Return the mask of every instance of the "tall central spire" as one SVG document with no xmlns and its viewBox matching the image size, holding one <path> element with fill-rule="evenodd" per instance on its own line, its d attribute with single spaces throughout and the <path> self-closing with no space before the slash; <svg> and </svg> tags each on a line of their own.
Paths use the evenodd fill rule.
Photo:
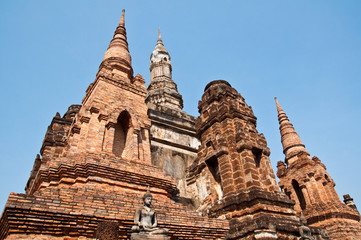
<svg viewBox="0 0 361 240">
<path fill-rule="evenodd" d="M 283 147 L 283 152 L 285 155 L 285 161 L 287 164 L 291 164 L 294 160 L 293 160 L 295 156 L 296 156 L 301 152 L 306 154 L 309 155 L 309 154 L 305 148 L 305 146 L 302 142 L 299 136 L 296 132 L 293 126 L 290 122 L 287 116 L 281 107 L 276 97 L 275 98 L 278 114 L 279 127 L 281 136 L 281 140 Z"/>
<path fill-rule="evenodd" d="M 123 77 L 133 78 L 133 70 L 131 64 L 131 56 L 129 52 L 126 32 L 125 25 L 125 19 L 124 17 L 125 11 L 123 8 L 121 17 L 118 25 L 115 31 L 112 39 L 106 52 L 105 52 L 102 64 L 105 63 L 109 63 L 113 68 L 118 69 L 118 75 L 126 75 Z"/>
<path fill-rule="evenodd" d="M 176 83 L 172 79 L 172 70 L 171 59 L 170 55 L 164 46 L 161 37 L 160 29 L 159 28 L 157 42 L 155 48 L 152 53 L 150 59 L 150 65 L 151 79 L 150 83 L 147 88 L 148 90 L 148 94 L 146 100 L 149 108 L 151 103 L 152 104 L 159 106 L 170 108 L 176 110 L 181 111 L 183 107 L 183 101 L 182 97 L 178 92 Z"/>
</svg>

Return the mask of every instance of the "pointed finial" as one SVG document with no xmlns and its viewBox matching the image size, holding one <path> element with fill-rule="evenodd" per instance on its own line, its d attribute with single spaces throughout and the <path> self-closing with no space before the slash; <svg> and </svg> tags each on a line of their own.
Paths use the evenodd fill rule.
<svg viewBox="0 0 361 240">
<path fill-rule="evenodd" d="M 299 136 L 290 122 L 287 116 L 281 107 L 276 97 L 275 98 L 278 114 L 279 127 L 281 136 L 281 140 L 283 147 L 283 152 L 285 155 L 285 160 L 286 164 L 290 164 L 293 160 L 295 156 L 296 156 L 301 152 L 306 154 L 309 155 Z M 291 161 L 289 160 L 292 159 Z"/>
<path fill-rule="evenodd" d="M 161 38 L 160 27 L 158 30 L 158 36 L 157 45 L 162 45 L 163 47 L 163 43 Z"/>
<path fill-rule="evenodd" d="M 280 105 L 277 99 L 277 97 L 274 97 L 275 101 L 276 101 L 276 105 L 277 109 L 278 112 L 283 111 L 283 110 Z"/>
<path fill-rule="evenodd" d="M 125 12 L 125 8 L 124 10 L 123 8 L 122 13 L 119 23 L 120 26 L 125 26 L 125 22 L 124 18 Z"/>
</svg>

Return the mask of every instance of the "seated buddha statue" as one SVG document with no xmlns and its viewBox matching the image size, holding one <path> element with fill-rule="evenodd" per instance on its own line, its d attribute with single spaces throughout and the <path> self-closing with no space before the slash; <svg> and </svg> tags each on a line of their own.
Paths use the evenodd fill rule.
<svg viewBox="0 0 361 240">
<path fill-rule="evenodd" d="M 134 224 L 132 227 L 132 231 L 135 232 L 150 234 L 150 235 L 161 234 L 165 235 L 168 233 L 168 229 L 164 228 L 157 227 L 158 223 L 157 220 L 157 216 L 154 210 L 151 208 L 152 196 L 150 193 L 149 185 L 147 191 L 144 195 L 143 198 L 143 205 L 137 208 L 135 213 L 134 220 Z"/>
</svg>

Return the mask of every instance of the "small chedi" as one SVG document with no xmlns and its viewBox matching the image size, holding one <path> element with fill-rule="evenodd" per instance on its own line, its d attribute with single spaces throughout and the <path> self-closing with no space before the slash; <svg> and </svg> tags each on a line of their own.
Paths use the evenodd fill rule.
<svg viewBox="0 0 361 240">
<path fill-rule="evenodd" d="M 172 66 L 170 54 L 165 47 L 159 31 L 155 49 L 151 52 L 149 85 L 145 88 L 145 79 L 139 74 L 134 76 L 128 44 L 123 10 L 120 20 L 94 80 L 87 89 L 81 104 L 72 105 L 64 115 L 56 114 L 47 130 L 40 152 L 36 157 L 24 193 L 11 193 L 0 219 L 0 240 L 52 240 L 195 239 L 292 240 L 361 239 L 360 215 L 351 196 L 345 195 L 343 204 L 337 195 L 334 182 L 321 160 L 310 156 L 284 111 L 276 99 L 281 138 L 285 160 L 277 163 L 278 184 L 269 158 L 270 153 L 265 136 L 257 130 L 257 119 L 252 110 L 240 93 L 225 80 L 216 80 L 207 84 L 198 105 L 199 117 L 194 117 L 183 111 L 183 99 L 172 76 Z"/>
<path fill-rule="evenodd" d="M 296 202 L 294 207 L 296 211 L 303 214 L 306 219 L 309 226 L 319 228 L 321 231 L 324 239 L 361 239 L 361 232 L 360 215 L 355 205 L 351 203 L 352 201 L 351 197 L 346 194 L 346 204 L 342 203 L 335 189 L 335 183 L 327 171 L 325 166 L 317 156 L 311 157 L 278 101 L 275 97 L 278 114 L 283 151 L 285 155 L 285 161 L 279 161 L 277 165 L 277 175 L 280 180 L 279 185 L 283 192 Z"/>
<path fill-rule="evenodd" d="M 158 228 L 158 222 L 157 215 L 151 207 L 152 197 L 149 187 L 143 197 L 143 205 L 137 208 L 134 217 L 134 224 L 132 227 L 132 232 L 131 239 L 135 240 L 140 239 L 168 239 L 167 234 L 169 229 L 163 228 Z"/>
</svg>

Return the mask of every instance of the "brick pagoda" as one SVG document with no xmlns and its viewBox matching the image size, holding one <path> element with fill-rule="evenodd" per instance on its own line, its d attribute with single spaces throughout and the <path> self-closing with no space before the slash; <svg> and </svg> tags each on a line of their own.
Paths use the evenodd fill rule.
<svg viewBox="0 0 361 240">
<path fill-rule="evenodd" d="M 312 239 L 316 240 L 337 239 L 361 239 L 360 215 L 351 197 L 345 194 L 345 204 L 340 201 L 334 188 L 334 183 L 325 166 L 317 157 L 311 158 L 278 102 L 277 107 L 285 160 L 278 163 L 277 176 L 281 179 L 278 186 L 269 158 L 270 152 L 264 135 L 256 130 L 257 119 L 243 97 L 225 80 L 212 81 L 206 87 L 198 107 L 200 115 L 197 119 L 183 111 L 183 99 L 172 76 L 171 54 L 165 49 L 159 30 L 157 42 L 150 59 L 151 80 L 146 89 L 144 77 L 138 74 L 134 76 L 127 40 L 123 10 L 121 18 L 94 80 L 89 86 L 81 105 L 71 105 L 63 116 L 57 112 L 47 130 L 40 152 L 36 157 L 24 194 L 11 192 L 0 219 L 0 240 L 36 240 L 89 240 L 130 239 L 134 213 L 137 207 L 142 204 L 142 198 L 149 185 L 153 198 L 152 206 L 158 214 L 158 227 L 169 229 L 169 239 L 210 239 L 285 240 Z"/>
</svg>

